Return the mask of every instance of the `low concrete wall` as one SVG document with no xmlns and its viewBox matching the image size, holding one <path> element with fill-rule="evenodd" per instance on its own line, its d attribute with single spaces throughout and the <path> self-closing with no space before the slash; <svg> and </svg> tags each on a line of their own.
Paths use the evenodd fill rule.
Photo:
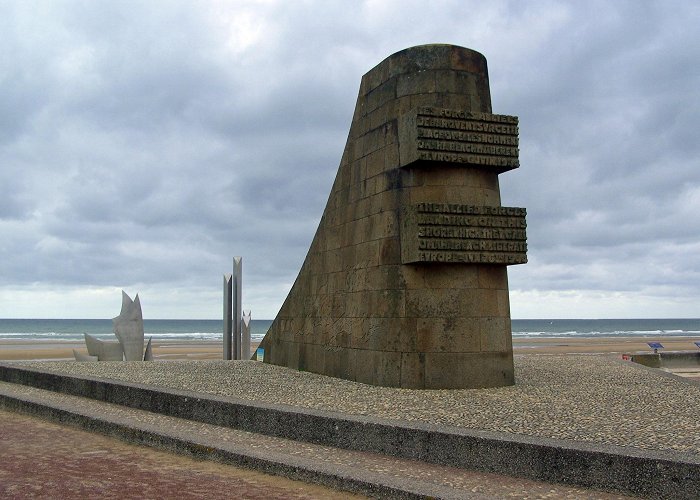
<svg viewBox="0 0 700 500">
<path fill-rule="evenodd" d="M 545 481 L 603 489 L 652 497 L 695 498 L 700 488 L 700 458 L 692 454 L 660 451 L 652 451 L 473 430 L 424 424 L 391 421 L 315 410 L 218 398 L 189 392 L 90 378 L 80 378 L 31 370 L 0 364 L 0 380 L 123 405 L 186 419 L 274 436 L 354 450 L 367 451 L 439 464 L 498 473 Z"/>
<path fill-rule="evenodd" d="M 630 359 L 634 362 L 653 368 L 673 368 L 700 367 L 700 351 L 676 351 L 672 352 L 650 353 L 639 353 L 630 355 Z"/>
</svg>

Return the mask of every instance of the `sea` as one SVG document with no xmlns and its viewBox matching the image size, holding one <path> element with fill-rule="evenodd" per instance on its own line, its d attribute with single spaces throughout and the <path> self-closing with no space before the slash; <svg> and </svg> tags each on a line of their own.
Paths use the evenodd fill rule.
<svg viewBox="0 0 700 500">
<path fill-rule="evenodd" d="M 561 338 L 584 337 L 635 337 L 651 339 L 661 339 L 671 337 L 700 336 L 700 319 L 512 319 L 512 338 Z M 112 321 L 108 319 L 0 319 L 0 340 L 31 340 L 67 342 L 83 341 L 83 333 L 89 333 L 98 337 L 113 338 Z M 144 319 L 145 338 L 152 337 L 154 341 L 190 340 L 195 341 L 221 341 L 223 337 L 223 320 L 176 320 Z M 261 340 L 271 325 L 272 320 L 251 320 L 251 340 Z"/>
<path fill-rule="evenodd" d="M 97 338 L 114 339 L 112 319 L 0 319 L 0 340 L 31 340 L 67 342 L 84 341 L 84 333 L 94 334 Z M 144 319 L 144 331 L 146 340 L 150 337 L 155 341 L 189 340 L 196 341 L 223 341 L 223 320 L 178 320 Z M 273 320 L 251 320 L 251 339 L 255 341 L 262 340 Z"/>
</svg>

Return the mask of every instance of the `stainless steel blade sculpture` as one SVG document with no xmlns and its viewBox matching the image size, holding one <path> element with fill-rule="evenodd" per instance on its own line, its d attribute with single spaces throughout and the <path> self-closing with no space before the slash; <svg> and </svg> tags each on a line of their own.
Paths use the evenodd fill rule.
<svg viewBox="0 0 700 500">
<path fill-rule="evenodd" d="M 90 354 L 85 354 L 80 352 L 75 349 L 73 349 L 73 353 L 76 361 L 85 362 L 95 362 L 99 361 L 99 360 L 98 356 L 88 355 Z"/>
<path fill-rule="evenodd" d="M 114 341 L 107 341 L 99 339 L 89 334 L 85 333 L 84 335 L 85 341 L 89 356 L 96 357 L 98 361 L 123 361 L 123 349 L 121 343 Z M 84 361 L 83 359 L 79 359 L 75 358 L 79 361 Z"/>
<path fill-rule="evenodd" d="M 142 311 L 138 294 L 133 301 L 123 290 L 122 293 L 122 306 L 120 314 L 112 320 L 114 331 L 122 347 L 126 361 L 142 361 L 144 350 L 144 329 L 143 324 Z"/>
<path fill-rule="evenodd" d="M 242 320 L 242 330 L 241 334 L 242 344 L 242 354 L 241 359 L 245 360 L 249 360 L 251 357 L 251 335 L 250 328 L 251 312 L 250 310 L 246 313 L 244 310 Z"/>
<path fill-rule="evenodd" d="M 242 308 L 242 257 L 236 256 L 233 261 L 233 274 L 224 274 L 223 289 L 224 306 L 223 313 L 223 360 L 229 360 L 248 359 L 242 353 L 246 352 L 242 342 L 242 324 L 241 320 Z"/>
<path fill-rule="evenodd" d="M 118 341 L 109 341 L 100 339 L 85 332 L 84 336 L 88 354 L 80 353 L 74 349 L 74 356 L 77 361 L 153 361 L 153 355 L 150 337 L 144 352 L 144 330 L 141 306 L 138 293 L 133 301 L 122 289 L 122 307 L 119 316 L 112 319 L 114 332 Z"/>
<path fill-rule="evenodd" d="M 232 314 L 233 330 L 232 359 L 237 360 L 241 359 L 241 326 L 242 304 L 242 257 L 236 255 L 233 262 L 233 281 L 232 285 L 233 299 L 233 310 Z"/>
<path fill-rule="evenodd" d="M 152 342 L 152 337 L 150 337 L 147 344 L 144 354 L 143 359 L 143 361 L 153 361 Z"/>
<path fill-rule="evenodd" d="M 224 299 L 223 308 L 223 360 L 232 360 L 232 281 L 233 283 L 232 274 L 225 274 L 223 280 L 223 295 Z"/>
</svg>

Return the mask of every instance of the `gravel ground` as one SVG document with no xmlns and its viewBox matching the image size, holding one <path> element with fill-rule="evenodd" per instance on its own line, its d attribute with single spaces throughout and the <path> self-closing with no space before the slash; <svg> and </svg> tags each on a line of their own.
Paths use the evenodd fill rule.
<svg viewBox="0 0 700 500">
<path fill-rule="evenodd" d="M 378 417 L 394 420 L 432 423 L 475 429 L 650 449 L 673 450 L 700 454 L 700 386 L 606 356 L 548 355 L 515 355 L 516 385 L 507 388 L 467 390 L 413 390 L 376 387 L 251 361 L 191 361 L 78 363 L 74 362 L 29 362 L 13 363 L 42 370 L 113 379 L 255 401 Z"/>
</svg>

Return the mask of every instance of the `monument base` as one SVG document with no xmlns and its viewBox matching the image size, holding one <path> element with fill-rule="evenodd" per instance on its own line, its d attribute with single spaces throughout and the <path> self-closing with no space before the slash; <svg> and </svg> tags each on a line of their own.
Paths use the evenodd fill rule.
<svg viewBox="0 0 700 500">
<path fill-rule="evenodd" d="M 390 352 L 327 346 L 297 342 L 288 342 L 279 340 L 268 343 L 265 352 L 265 361 L 281 366 L 350 380 L 371 385 L 412 389 L 449 389 L 499 387 L 514 384 L 513 363 L 513 352 L 467 353 L 443 352 Z"/>
</svg>

